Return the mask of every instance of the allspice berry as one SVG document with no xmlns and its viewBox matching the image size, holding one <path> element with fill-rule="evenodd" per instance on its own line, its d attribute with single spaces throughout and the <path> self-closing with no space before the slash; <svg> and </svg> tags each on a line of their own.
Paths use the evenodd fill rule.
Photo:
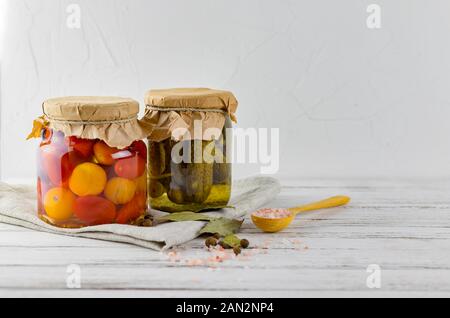
<svg viewBox="0 0 450 318">
<path fill-rule="evenodd" d="M 216 239 L 217 238 L 211 237 L 206 240 L 205 244 L 208 248 L 217 246 L 218 243 Z"/>
<path fill-rule="evenodd" d="M 220 244 L 219 245 L 223 248 L 226 249 L 230 249 L 231 247 L 227 244 L 222 241 L 218 243 Z"/>
<path fill-rule="evenodd" d="M 133 224 L 140 227 L 143 226 L 144 221 L 145 221 L 143 216 L 140 217 L 136 220 L 135 220 Z"/>
<path fill-rule="evenodd" d="M 146 219 L 142 224 L 143 227 L 151 227 L 153 226 L 153 222 L 149 219 Z"/>
<path fill-rule="evenodd" d="M 241 240 L 240 244 L 242 248 L 246 249 L 250 246 L 250 242 L 246 239 L 242 239 L 244 240 Z"/>
</svg>

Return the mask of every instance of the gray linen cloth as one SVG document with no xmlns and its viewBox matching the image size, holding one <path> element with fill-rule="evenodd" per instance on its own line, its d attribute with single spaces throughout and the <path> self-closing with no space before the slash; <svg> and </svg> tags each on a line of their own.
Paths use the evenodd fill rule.
<svg viewBox="0 0 450 318">
<path fill-rule="evenodd" d="M 36 188 L 31 186 L 16 186 L 0 183 L 0 222 L 20 226 L 31 229 L 56 234 L 133 244 L 142 247 L 157 250 L 165 250 L 192 240 L 199 236 L 199 231 L 205 226 L 204 222 L 167 223 L 148 228 L 116 224 L 96 226 L 79 229 L 63 229 L 51 226 L 38 218 L 36 210 Z M 253 177 L 235 182 L 231 204 L 235 208 L 220 210 L 209 214 L 232 218 L 241 218 L 276 198 L 282 188 L 276 179 L 265 177 Z M 162 215 L 159 211 L 152 214 Z"/>
</svg>

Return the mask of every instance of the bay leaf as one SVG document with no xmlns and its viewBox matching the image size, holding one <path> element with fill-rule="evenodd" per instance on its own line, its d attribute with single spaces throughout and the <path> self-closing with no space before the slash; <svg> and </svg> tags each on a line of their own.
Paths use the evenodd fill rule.
<svg viewBox="0 0 450 318">
<path fill-rule="evenodd" d="M 224 237 L 237 233 L 240 229 L 244 221 L 243 220 L 239 220 L 223 218 L 218 218 L 220 219 L 215 219 L 211 221 L 200 231 L 200 234 L 218 234 Z"/>
<path fill-rule="evenodd" d="M 229 235 L 224 238 L 223 242 L 229 246 L 233 248 L 236 247 L 240 247 L 241 245 L 241 239 L 235 235 L 233 234 L 234 235 Z"/>
</svg>

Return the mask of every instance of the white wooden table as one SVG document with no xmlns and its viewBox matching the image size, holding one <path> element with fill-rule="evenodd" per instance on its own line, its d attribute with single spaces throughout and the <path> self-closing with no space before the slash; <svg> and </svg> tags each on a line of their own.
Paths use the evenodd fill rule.
<svg viewBox="0 0 450 318">
<path fill-rule="evenodd" d="M 160 253 L 129 245 L 52 235 L 0 224 L 0 296 L 23 297 L 31 296 L 52 297 L 107 297 L 111 296 L 134 297 L 292 297 L 315 296 L 371 297 L 386 296 L 450 296 L 450 182 L 434 180 L 404 181 L 332 180 L 304 180 L 285 182 L 282 194 L 270 206 L 289 207 L 339 194 L 349 195 L 353 198 L 352 206 L 303 215 L 285 232 L 273 235 L 262 234 L 247 220 L 241 236 L 249 239 L 255 248 L 246 252 L 252 254 L 226 261 L 215 268 L 208 266 L 190 266 L 187 262 L 194 259 L 206 259 L 212 254 L 203 248 L 204 241 L 199 239 L 178 250 L 180 261 L 176 262 L 166 253 Z M 67 289 L 67 265 L 78 264 L 81 270 L 81 289 Z M 381 289 L 367 288 L 367 267 L 376 263 L 381 269 Z"/>
</svg>

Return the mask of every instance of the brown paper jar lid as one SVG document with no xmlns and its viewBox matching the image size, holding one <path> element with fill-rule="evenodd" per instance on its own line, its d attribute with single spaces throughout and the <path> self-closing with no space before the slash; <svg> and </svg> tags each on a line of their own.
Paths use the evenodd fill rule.
<svg viewBox="0 0 450 318">
<path fill-rule="evenodd" d="M 50 99 L 43 103 L 43 111 L 44 113 L 50 121 L 71 121 L 75 122 L 79 121 L 88 123 L 92 122 L 111 121 L 111 122 L 118 121 L 131 120 L 136 119 L 139 111 L 139 103 L 133 99 L 118 97 L 97 97 L 93 96 L 89 97 L 65 97 Z"/>
<path fill-rule="evenodd" d="M 204 88 L 177 88 L 171 89 L 152 90 L 146 93 L 145 102 L 147 106 L 151 106 L 170 109 L 205 110 L 221 110 L 229 114 L 232 119 L 235 120 L 235 116 L 238 106 L 238 102 L 234 94 L 228 91 Z"/>
<path fill-rule="evenodd" d="M 139 103 L 133 99 L 118 97 L 65 97 L 50 99 L 43 103 L 43 107 L 44 117 L 50 128 L 61 131 L 67 136 L 74 136 L 86 139 L 99 139 L 105 141 L 109 146 L 123 149 L 131 145 L 134 141 L 141 140 L 147 137 L 146 130 L 142 127 L 140 122 L 137 117 L 139 110 Z"/>
<path fill-rule="evenodd" d="M 195 121 L 200 120 L 204 131 L 209 128 L 216 128 L 220 130 L 224 128 L 227 116 L 236 123 L 237 119 L 235 114 L 238 107 L 238 101 L 232 92 L 220 90 L 204 88 L 177 88 L 175 89 L 169 89 L 151 90 L 145 95 L 146 111 L 145 117 L 141 121 L 146 128 L 150 140 L 159 142 L 169 138 L 174 138 L 174 131 L 180 128 L 186 129 L 190 132 L 190 136 L 194 136 L 194 125 Z"/>
</svg>

